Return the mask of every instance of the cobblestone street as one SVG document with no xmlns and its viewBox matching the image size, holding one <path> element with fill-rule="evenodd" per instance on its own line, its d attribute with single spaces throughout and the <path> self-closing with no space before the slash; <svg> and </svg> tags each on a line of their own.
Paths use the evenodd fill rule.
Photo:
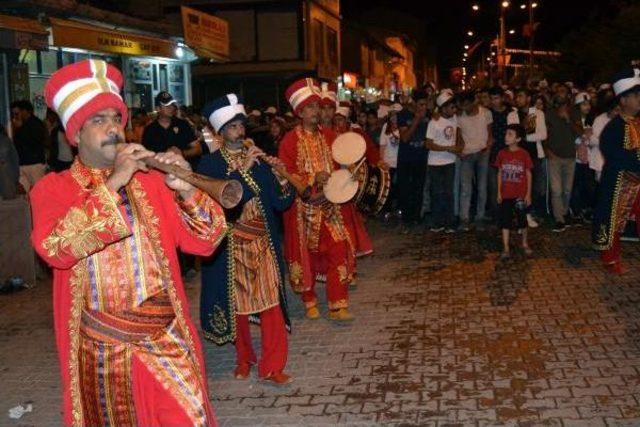
<svg viewBox="0 0 640 427">
<path fill-rule="evenodd" d="M 294 329 L 291 336 L 288 371 L 296 380 L 287 388 L 276 388 L 253 380 L 237 381 L 232 378 L 235 354 L 232 346 L 219 347 L 205 342 L 211 397 L 222 426 L 285 425 L 512 426 L 640 426 L 640 245 L 626 244 L 623 252 L 631 272 L 623 277 L 605 277 L 598 264 L 597 254 L 590 250 L 586 229 L 573 229 L 556 236 L 546 230 L 532 231 L 531 245 L 536 254 L 527 260 L 520 253 L 507 262 L 498 261 L 500 247 L 497 232 L 448 236 L 423 233 L 421 229 L 408 237 L 375 223 L 370 225 L 377 253 L 360 261 L 357 288 L 351 294 L 351 307 L 357 318 L 351 325 L 334 325 L 325 319 L 306 321 L 297 295 L 289 294 Z M 58 369 L 53 336 L 50 285 L 43 283 L 32 289 L 0 297 L 0 425 L 59 425 L 61 420 Z M 7 409 L 26 402 L 33 402 L 33 411 L 17 421 L 9 419 Z M 197 313 L 198 278 L 188 285 L 193 313 Z M 254 328 L 255 345 L 259 349 L 258 330 Z"/>
</svg>

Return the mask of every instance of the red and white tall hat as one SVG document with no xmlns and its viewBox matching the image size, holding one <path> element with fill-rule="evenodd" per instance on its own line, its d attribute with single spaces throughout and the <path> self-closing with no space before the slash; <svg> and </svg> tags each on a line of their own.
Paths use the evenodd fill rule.
<svg viewBox="0 0 640 427">
<path fill-rule="evenodd" d="M 336 106 L 337 102 L 337 87 L 336 83 L 332 82 L 321 82 L 321 105 L 329 105 Z"/>
<path fill-rule="evenodd" d="M 97 112 L 109 108 L 113 108 L 119 110 L 122 116 L 122 127 L 126 125 L 128 110 L 120 94 L 123 83 L 123 76 L 117 68 L 101 60 L 90 59 L 67 65 L 55 72 L 46 83 L 44 93 L 47 105 L 58 114 L 65 129 L 67 139 L 71 145 L 76 145 L 75 137 L 77 133 L 88 119 Z"/>
<path fill-rule="evenodd" d="M 312 78 L 303 78 L 292 83 L 285 92 L 285 96 L 288 100 L 294 111 L 297 114 L 307 105 L 313 102 L 319 102 L 321 99 L 320 89 L 317 81 Z"/>
</svg>

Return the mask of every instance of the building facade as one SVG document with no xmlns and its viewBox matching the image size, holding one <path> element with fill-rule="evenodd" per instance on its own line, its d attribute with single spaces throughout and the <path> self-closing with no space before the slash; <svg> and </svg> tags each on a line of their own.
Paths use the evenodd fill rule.
<svg viewBox="0 0 640 427">
<path fill-rule="evenodd" d="M 164 13 L 168 15 L 177 14 L 180 5 L 186 5 L 226 20 L 230 28 L 230 44 L 229 61 L 225 63 L 200 63 L 193 68 L 194 105 L 201 106 L 208 100 L 232 92 L 240 94 L 251 107 L 262 108 L 272 105 L 283 111 L 288 108 L 283 94 L 290 81 L 299 75 L 310 75 L 323 79 L 335 80 L 340 74 L 341 27 L 340 0 L 255 0 L 251 1 L 229 0 L 210 1 L 204 0 L 164 0 Z"/>
<path fill-rule="evenodd" d="M 1 83 L 4 89 L 0 101 L 2 105 L 0 119 L 5 124 L 9 122 L 8 107 L 13 100 L 30 99 L 34 105 L 36 115 L 44 117 L 46 109 L 43 93 L 44 85 L 51 74 L 64 65 L 89 58 L 103 59 L 120 69 L 125 77 L 124 96 L 127 105 L 133 108 L 142 108 L 149 112 L 155 109 L 154 98 L 160 91 L 167 90 L 182 104 L 188 105 L 192 104 L 191 63 L 197 57 L 182 41 L 181 21 L 173 22 L 137 18 L 124 11 L 103 10 L 75 0 L 25 0 L 11 7 L 0 4 L 0 45 Z M 148 1 L 148 7 L 158 2 Z"/>
</svg>

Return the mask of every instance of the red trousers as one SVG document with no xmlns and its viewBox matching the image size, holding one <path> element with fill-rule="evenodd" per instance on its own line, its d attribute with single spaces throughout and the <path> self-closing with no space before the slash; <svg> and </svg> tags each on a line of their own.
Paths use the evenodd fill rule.
<svg viewBox="0 0 640 427">
<path fill-rule="evenodd" d="M 260 313 L 261 343 L 261 356 L 259 364 L 253 348 L 249 324 L 249 320 L 247 315 L 237 315 L 236 320 L 237 324 L 236 339 L 235 343 L 237 355 L 237 364 L 254 364 L 258 363 L 258 370 L 259 376 L 263 378 L 273 373 L 279 373 L 283 371 L 287 362 L 288 348 L 287 332 L 281 307 L 275 306 Z"/>
<path fill-rule="evenodd" d="M 621 262 L 621 251 L 620 234 L 615 234 L 613 240 L 611 248 L 607 250 L 603 250 L 601 253 L 601 260 L 605 265 L 616 264 Z M 636 198 L 631 213 L 631 217 L 635 219 L 636 223 L 636 231 L 639 237 L 640 235 L 640 193 Z M 620 230 L 621 232 L 624 230 Z"/>
<path fill-rule="evenodd" d="M 331 235 L 327 227 L 323 225 L 321 229 L 319 247 L 319 252 L 311 252 L 311 260 L 314 279 L 318 273 L 322 274 L 326 274 L 326 290 L 329 309 L 333 310 L 348 307 L 348 287 L 353 278 L 354 263 L 352 260 L 353 256 L 348 241 L 342 241 L 336 242 Z M 303 292 L 302 299 L 306 307 L 311 307 L 317 305 L 317 299 L 315 291 L 315 280 L 310 290 Z"/>
<path fill-rule="evenodd" d="M 164 387 L 141 361 L 136 357 L 132 358 L 133 391 L 135 406 L 135 411 L 138 425 L 152 427 L 178 427 L 193 424 L 192 420 L 188 417 L 183 408 L 175 399 Z M 210 427 L 218 426 L 217 421 L 213 415 L 213 410 L 209 407 L 204 409 L 208 415 L 207 424 Z"/>
</svg>

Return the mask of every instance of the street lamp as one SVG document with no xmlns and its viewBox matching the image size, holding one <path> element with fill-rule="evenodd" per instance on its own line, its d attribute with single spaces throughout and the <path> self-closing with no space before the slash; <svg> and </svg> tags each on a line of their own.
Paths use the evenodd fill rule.
<svg viewBox="0 0 640 427">
<path fill-rule="evenodd" d="M 465 50 L 469 49 L 469 45 L 465 44 L 464 47 Z"/>
<path fill-rule="evenodd" d="M 504 8 L 508 8 L 510 4 L 510 2 L 508 1 L 504 1 L 501 4 L 503 9 Z"/>
<path fill-rule="evenodd" d="M 509 30 L 509 34 L 513 35 L 514 33 L 515 35 L 515 31 L 516 30 L 513 29 Z"/>
<path fill-rule="evenodd" d="M 474 32 L 470 30 L 470 31 L 467 32 L 467 34 L 470 38 L 471 37 L 474 35 Z"/>
<path fill-rule="evenodd" d="M 472 8 L 474 11 L 478 11 L 479 9 L 479 5 L 477 4 L 473 4 Z"/>
</svg>

